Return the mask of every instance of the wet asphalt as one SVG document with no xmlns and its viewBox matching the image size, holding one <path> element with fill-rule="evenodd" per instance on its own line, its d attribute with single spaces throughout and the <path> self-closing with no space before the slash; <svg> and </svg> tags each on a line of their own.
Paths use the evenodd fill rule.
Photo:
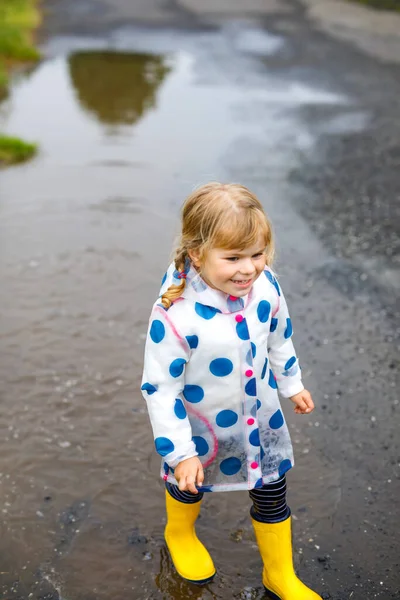
<svg viewBox="0 0 400 600">
<path fill-rule="evenodd" d="M 129 3 L 86 0 L 72 4 L 66 0 L 44 1 L 45 20 L 39 37 L 48 56 L 57 56 L 61 49 L 105 42 L 108 47 L 152 51 L 162 54 L 182 48 L 199 56 L 196 77 L 206 86 L 216 86 L 223 79 L 252 90 L 268 72 L 268 85 L 281 90 L 274 121 L 267 120 L 261 97 L 249 92 L 248 106 L 243 100 L 236 117 L 242 125 L 242 135 L 209 161 L 206 172 L 245 183 L 260 195 L 274 220 L 279 252 L 277 266 L 295 325 L 295 340 L 306 381 L 318 406 L 311 418 L 299 422 L 288 413 L 298 464 L 289 477 L 290 501 L 295 519 L 296 564 L 304 579 L 328 600 L 386 600 L 400 598 L 398 519 L 399 477 L 399 382 L 400 118 L 400 66 L 367 55 L 348 42 L 331 37 L 316 28 L 299 2 L 282 3 L 288 10 L 260 10 L 250 15 L 222 12 L 202 15 L 174 2 Z M 128 538 L 129 560 L 158 563 L 137 575 L 140 585 L 124 597 L 143 599 L 224 598 L 256 599 L 264 597 L 257 576 L 260 565 L 252 544 L 251 530 L 243 514 L 229 522 L 234 549 L 229 549 L 229 565 L 212 586 L 202 592 L 179 586 L 163 547 L 161 530 L 150 528 L 158 514 L 140 516 L 147 511 L 147 494 L 142 490 Z M 12 560 L 7 556 L 3 573 L 3 598 L 104 598 L 100 592 L 79 591 L 65 596 L 51 584 L 51 562 L 37 574 L 36 588 L 18 585 L 7 577 Z M 71 504 L 59 513 L 54 548 L 56 557 L 73 547 L 76 531 L 70 523 L 84 522 L 91 510 L 87 499 L 78 502 L 71 493 Z M 144 333 L 147 305 L 156 292 L 158 271 L 164 272 L 161 256 L 170 240 L 165 240 L 148 260 L 143 296 L 139 303 L 140 332 Z M 235 498 L 231 506 L 224 497 L 216 500 L 216 511 L 209 510 L 203 519 L 204 535 L 219 527 L 216 515 L 235 511 L 241 502 Z M 183 193 L 206 175 L 189 163 L 188 170 L 176 186 L 177 198 L 168 204 L 175 215 Z M 306 94 L 301 85 L 318 88 L 323 98 L 290 106 L 290 97 Z M 279 101 L 286 107 L 285 133 L 275 136 L 274 128 L 280 129 Z M 133 382 L 139 383 L 141 344 L 136 345 Z M 149 458 L 150 471 L 144 479 L 145 490 L 157 473 L 157 459 Z M 109 538 L 120 539 L 111 519 L 103 525 Z M 131 391 L 135 407 L 141 396 L 133 384 Z M 209 104 L 211 124 L 219 111 Z M 226 39 L 238 40 L 231 54 Z M 44 496 L 41 513 L 52 500 Z M 262 30 L 269 34 L 268 39 L 256 35 Z M 130 482 L 130 493 L 135 494 L 135 485 Z"/>
</svg>

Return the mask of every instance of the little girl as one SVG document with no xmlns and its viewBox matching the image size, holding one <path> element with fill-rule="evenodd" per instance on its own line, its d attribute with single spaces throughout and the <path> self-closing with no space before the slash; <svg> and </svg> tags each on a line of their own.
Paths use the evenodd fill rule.
<svg viewBox="0 0 400 600">
<path fill-rule="evenodd" d="M 142 390 L 148 406 L 157 452 L 163 457 L 161 475 L 165 481 L 167 521 L 165 539 L 177 572 L 185 579 L 199 584 L 209 582 L 215 574 L 215 567 L 209 553 L 197 537 L 194 528 L 204 493 L 248 489 L 252 502 L 251 515 L 257 541 L 264 565 L 263 584 L 273 598 L 283 600 L 315 600 L 321 598 L 297 578 L 293 568 L 291 538 L 291 514 L 286 502 L 286 473 L 293 465 L 293 452 L 289 434 L 280 406 L 278 392 L 292 401 L 297 414 L 309 414 L 315 408 L 310 394 L 303 386 L 298 362 L 292 342 L 292 326 L 283 294 L 271 267 L 274 251 L 271 226 L 258 199 L 243 185 L 210 183 L 201 187 L 188 197 L 182 209 L 182 230 L 174 261 L 163 278 L 160 296 L 152 310 L 146 346 Z"/>
</svg>

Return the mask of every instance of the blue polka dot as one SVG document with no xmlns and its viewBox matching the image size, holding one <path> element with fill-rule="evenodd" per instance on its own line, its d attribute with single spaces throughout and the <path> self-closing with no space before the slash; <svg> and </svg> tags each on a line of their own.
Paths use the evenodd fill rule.
<svg viewBox="0 0 400 600">
<path fill-rule="evenodd" d="M 203 437 L 197 436 L 193 436 L 192 440 L 195 444 L 196 448 L 196 452 L 197 451 L 199 456 L 203 456 L 206 455 L 209 450 L 209 447 L 207 442 Z"/>
<path fill-rule="evenodd" d="M 284 422 L 284 420 L 283 415 L 280 409 L 278 409 L 271 417 L 269 421 L 269 426 L 273 429 L 278 429 L 283 426 Z"/>
<path fill-rule="evenodd" d="M 181 399 L 176 399 L 175 401 L 174 412 L 176 416 L 180 419 L 184 419 L 187 415 L 187 413 L 185 407 Z"/>
<path fill-rule="evenodd" d="M 250 411 L 251 416 L 255 418 L 256 417 L 257 409 L 258 411 L 261 406 L 261 403 L 259 399 L 257 399 L 256 404 L 254 404 Z"/>
<path fill-rule="evenodd" d="M 190 348 L 193 349 L 197 348 L 198 346 L 198 336 L 196 335 L 192 335 L 190 336 L 186 336 L 186 339 Z"/>
<path fill-rule="evenodd" d="M 247 325 L 246 319 L 244 319 L 236 324 L 236 331 L 239 338 L 243 340 L 248 340 L 250 337 Z"/>
<path fill-rule="evenodd" d="M 252 359 L 254 359 L 256 355 L 256 347 L 254 343 L 252 341 L 251 343 L 251 349 L 247 352 L 246 359 L 247 364 L 252 365 Z"/>
<path fill-rule="evenodd" d="M 285 339 L 287 339 L 291 337 L 293 332 L 291 320 L 292 319 L 288 318 L 286 320 L 287 325 L 286 328 L 284 335 Z"/>
<path fill-rule="evenodd" d="M 166 272 L 163 277 L 161 283 L 161 287 L 163 286 L 167 278 L 167 272 Z"/>
<path fill-rule="evenodd" d="M 257 310 L 257 315 L 261 323 L 265 323 L 268 321 L 270 313 L 271 307 L 270 303 L 266 300 L 262 300 L 258 305 Z"/>
<path fill-rule="evenodd" d="M 263 486 L 264 485 L 263 483 L 263 479 L 261 478 L 259 478 L 255 484 L 254 488 L 259 488 Z"/>
<path fill-rule="evenodd" d="M 270 387 L 274 389 L 277 389 L 277 384 L 273 373 L 270 369 L 269 374 L 269 380 L 268 382 Z"/>
<path fill-rule="evenodd" d="M 226 358 L 219 358 L 213 360 L 210 364 L 209 368 L 212 374 L 219 377 L 223 377 L 228 375 L 232 372 L 233 368 L 233 362 Z"/>
<path fill-rule="evenodd" d="M 262 446 L 259 448 L 261 448 L 260 451 L 260 460 L 262 461 L 265 455 L 265 452 Z"/>
<path fill-rule="evenodd" d="M 284 367 L 284 370 L 288 370 L 289 369 L 294 365 L 296 361 L 296 357 L 294 356 L 292 356 L 286 363 Z"/>
<path fill-rule="evenodd" d="M 274 286 L 279 296 L 281 295 L 280 289 L 278 283 L 276 279 L 269 271 L 265 270 L 264 272 L 267 278 Z"/>
<path fill-rule="evenodd" d="M 169 466 L 165 461 L 163 464 L 163 469 L 166 475 L 167 474 L 168 476 L 169 470 Z"/>
<path fill-rule="evenodd" d="M 240 469 L 241 467 L 241 460 L 235 457 L 230 457 L 228 458 L 223 460 L 220 464 L 220 469 L 223 474 L 228 475 L 233 475 L 237 473 Z"/>
<path fill-rule="evenodd" d="M 285 459 L 280 463 L 279 468 L 279 475 L 280 477 L 285 473 L 291 468 L 292 468 L 292 464 L 290 460 L 289 459 Z"/>
<path fill-rule="evenodd" d="M 227 304 L 228 308 L 231 312 L 235 312 L 243 309 L 244 305 L 244 301 L 243 298 L 235 298 L 234 300 L 229 296 L 228 295 Z"/>
<path fill-rule="evenodd" d="M 175 447 L 173 443 L 169 438 L 163 437 L 159 437 L 155 439 L 155 444 L 156 450 L 161 456 L 165 456 L 172 452 L 175 448 Z"/>
<path fill-rule="evenodd" d="M 252 396 L 256 396 L 256 380 L 255 378 L 251 378 L 247 383 L 245 387 L 245 391 L 247 395 Z"/>
<path fill-rule="evenodd" d="M 157 387 L 147 382 L 142 385 L 141 390 L 146 391 L 147 391 L 148 394 L 151 395 L 157 391 Z"/>
<path fill-rule="evenodd" d="M 204 397 L 204 389 L 197 385 L 189 385 L 189 384 L 184 386 L 183 394 L 185 398 L 188 402 L 195 403 L 197 403 L 201 401 Z"/>
<path fill-rule="evenodd" d="M 274 332 L 276 330 L 278 323 L 278 319 L 276 318 L 272 318 L 271 321 L 270 328 L 270 332 Z"/>
<path fill-rule="evenodd" d="M 176 378 L 183 374 L 184 366 L 186 364 L 186 360 L 182 358 L 177 358 L 179 359 L 176 359 L 170 364 L 169 371 L 172 377 Z"/>
<path fill-rule="evenodd" d="M 216 418 L 216 422 L 219 427 L 223 427 L 224 428 L 232 426 L 238 421 L 238 417 L 237 413 L 231 410 L 222 410 L 217 414 Z"/>
<path fill-rule="evenodd" d="M 198 315 L 203 318 L 207 320 L 209 320 L 213 318 L 216 314 L 221 312 L 220 310 L 214 307 L 201 304 L 201 303 L 196 302 L 195 305 L 195 310 Z"/>
<path fill-rule="evenodd" d="M 158 343 L 159 343 L 164 339 L 165 335 L 165 328 L 163 323 L 159 320 L 154 320 L 151 325 L 150 330 L 150 336 L 153 342 Z"/>
<path fill-rule="evenodd" d="M 262 371 L 261 375 L 261 379 L 264 379 L 265 377 L 268 364 L 268 358 L 266 358 L 265 361 Z"/>
<path fill-rule="evenodd" d="M 258 429 L 254 429 L 250 434 L 249 437 L 249 441 L 252 446 L 259 446 L 260 444 L 259 430 Z"/>
</svg>

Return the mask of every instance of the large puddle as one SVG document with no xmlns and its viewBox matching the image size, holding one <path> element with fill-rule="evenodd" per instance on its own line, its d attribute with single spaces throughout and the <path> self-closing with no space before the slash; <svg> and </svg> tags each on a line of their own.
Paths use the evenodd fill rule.
<svg viewBox="0 0 400 600">
<path fill-rule="evenodd" d="M 193 186 L 211 179 L 240 180 L 261 193 L 278 228 L 286 222 L 293 239 L 284 252 L 293 253 L 299 235 L 303 241 L 298 261 L 316 252 L 315 242 L 307 237 L 285 197 L 289 192 L 288 174 L 302 152 L 311 152 L 315 135 L 300 121 L 299 108 L 312 104 L 344 108 L 347 100 L 332 93 L 269 74 L 261 59 L 285 42 L 261 32 L 235 28 L 225 34 L 199 34 L 195 42 L 177 41 L 174 34 L 165 34 L 161 42 L 145 36 L 141 48 L 128 48 L 126 31 L 118 50 L 68 40 L 55 45 L 51 56 L 28 74 L 16 77 L 9 97 L 0 107 L 1 129 L 39 142 L 40 154 L 29 164 L 3 171 L 0 207 L 2 327 L 0 336 L 2 393 L 0 452 L 1 509 L 0 543 L 1 569 L 0 579 L 4 598 L 122 599 L 262 598 L 260 563 L 249 521 L 247 494 L 216 494 L 206 502 L 198 530 L 213 549 L 219 575 L 213 584 L 202 591 L 178 580 L 163 546 L 163 493 L 148 420 L 139 390 L 143 346 L 149 310 L 168 260 L 180 204 Z M 309 446 L 306 425 L 289 415 L 295 447 L 299 447 L 298 466 L 293 475 L 292 507 L 303 512 L 302 536 L 310 523 L 303 513 L 313 503 L 313 522 L 332 516 L 340 494 L 340 472 L 324 469 L 316 454 L 304 465 Z M 308 489 L 306 473 L 310 462 L 323 494 Z"/>
</svg>

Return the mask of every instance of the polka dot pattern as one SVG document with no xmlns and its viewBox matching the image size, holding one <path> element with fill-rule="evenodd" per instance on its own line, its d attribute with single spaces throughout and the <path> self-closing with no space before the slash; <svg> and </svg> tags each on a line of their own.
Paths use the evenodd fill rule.
<svg viewBox="0 0 400 600">
<path fill-rule="evenodd" d="M 156 451 L 163 457 L 171 453 L 175 448 L 174 444 L 173 443 L 169 438 L 163 437 L 159 437 L 155 439 L 155 443 Z"/>
<path fill-rule="evenodd" d="M 261 403 L 260 400 L 257 399 L 256 404 L 254 404 L 250 411 L 250 413 L 255 419 L 257 411 L 261 407 Z"/>
<path fill-rule="evenodd" d="M 184 366 L 186 364 L 186 360 L 182 358 L 177 358 L 179 359 L 176 359 L 170 364 L 169 371 L 172 377 L 176 378 L 183 374 Z"/>
<path fill-rule="evenodd" d="M 241 321 L 237 322 L 236 329 L 237 334 L 240 339 L 245 341 L 250 339 L 250 337 L 247 325 L 246 319 L 243 318 Z"/>
<path fill-rule="evenodd" d="M 199 436 L 193 436 L 192 440 L 195 444 L 196 448 L 196 452 L 197 451 L 199 456 L 203 456 L 207 454 L 209 450 L 209 446 L 207 442 L 203 437 Z"/>
<path fill-rule="evenodd" d="M 265 361 L 262 371 L 261 375 L 261 379 L 264 379 L 266 374 L 268 363 L 268 358 L 266 358 Z"/>
<path fill-rule="evenodd" d="M 271 417 L 269 421 L 269 426 L 273 429 L 278 429 L 283 426 L 284 422 L 283 414 L 282 413 L 280 409 L 278 409 Z"/>
<path fill-rule="evenodd" d="M 151 339 L 154 343 L 159 343 L 164 339 L 165 335 L 165 326 L 160 320 L 154 319 L 151 325 L 149 334 Z"/>
<path fill-rule="evenodd" d="M 229 296 L 227 299 L 227 307 L 230 312 L 235 312 L 243 309 L 244 307 L 244 300 L 241 298 L 237 298 L 233 296 Z"/>
<path fill-rule="evenodd" d="M 256 429 L 252 431 L 249 437 L 249 441 L 252 446 L 259 446 L 260 444 L 259 430 L 257 429 Z"/>
<path fill-rule="evenodd" d="M 210 372 L 215 376 L 219 377 L 223 377 L 229 375 L 233 370 L 233 365 L 232 361 L 226 358 L 219 358 L 212 361 L 209 366 Z"/>
<path fill-rule="evenodd" d="M 251 344 L 251 349 L 247 352 L 246 357 L 246 361 L 248 365 L 252 366 L 253 362 L 253 360 L 256 356 L 256 347 L 254 343 L 252 341 Z"/>
<path fill-rule="evenodd" d="M 230 410 L 226 409 L 228 410 L 223 410 L 218 413 L 216 417 L 216 423 L 219 427 L 226 428 L 235 425 L 238 420 L 238 414 L 234 411 Z"/>
<path fill-rule="evenodd" d="M 277 389 L 277 383 L 274 375 L 272 371 L 270 369 L 269 374 L 269 379 L 268 383 L 271 388 L 273 389 Z"/>
<path fill-rule="evenodd" d="M 280 463 L 279 468 L 279 475 L 280 477 L 284 474 L 291 468 L 292 468 L 292 464 L 290 460 L 289 459 L 285 459 Z"/>
<path fill-rule="evenodd" d="M 270 271 L 265 270 L 264 272 L 267 278 L 275 288 L 279 296 L 281 295 L 279 285 L 276 279 L 272 274 Z"/>
<path fill-rule="evenodd" d="M 209 320 L 213 318 L 217 313 L 221 313 L 221 311 L 215 307 L 204 305 L 200 303 L 196 302 L 195 305 L 195 311 L 198 315 L 206 320 Z"/>
<path fill-rule="evenodd" d="M 157 391 L 157 387 L 147 382 L 143 384 L 141 388 L 142 391 L 146 391 L 149 395 L 151 395 Z"/>
<path fill-rule="evenodd" d="M 277 328 L 278 323 L 278 319 L 273 317 L 271 320 L 270 328 L 270 332 L 273 333 Z"/>
<path fill-rule="evenodd" d="M 266 300 L 262 300 L 258 305 L 257 310 L 257 314 L 258 318 L 261 323 L 266 323 L 268 320 L 270 315 L 271 307 L 270 303 Z"/>
<path fill-rule="evenodd" d="M 292 356 L 286 363 L 284 367 L 284 370 L 288 370 L 294 365 L 296 361 L 296 357 L 294 356 Z"/>
<path fill-rule="evenodd" d="M 161 283 L 161 287 L 163 286 L 167 278 L 167 272 L 166 272 L 163 277 Z"/>
<path fill-rule="evenodd" d="M 293 332 L 292 323 L 290 318 L 287 318 L 286 321 L 286 328 L 284 334 L 285 339 L 289 339 L 292 336 Z"/>
<path fill-rule="evenodd" d="M 201 401 L 204 397 L 204 392 L 203 388 L 197 385 L 191 385 L 187 384 L 189 385 L 185 385 L 183 391 L 183 395 L 186 401 L 193 403 L 197 403 Z"/>
<path fill-rule="evenodd" d="M 245 391 L 247 395 L 252 396 L 256 396 L 256 380 L 255 378 L 251 378 L 247 383 L 245 387 Z"/>
<path fill-rule="evenodd" d="M 198 346 L 199 340 L 197 335 L 189 335 L 191 336 L 186 336 L 186 339 L 190 348 L 192 349 L 196 349 Z"/>
<path fill-rule="evenodd" d="M 178 419 L 185 419 L 187 415 L 187 413 L 184 405 L 181 399 L 176 399 L 175 401 L 174 412 Z"/>
<path fill-rule="evenodd" d="M 230 457 L 221 461 L 220 468 L 221 472 L 225 475 L 229 476 L 238 473 L 241 468 L 241 460 L 235 457 Z"/>
<path fill-rule="evenodd" d="M 254 488 L 261 488 L 263 485 L 263 479 L 261 478 L 259 478 L 256 483 L 255 482 Z"/>
</svg>

